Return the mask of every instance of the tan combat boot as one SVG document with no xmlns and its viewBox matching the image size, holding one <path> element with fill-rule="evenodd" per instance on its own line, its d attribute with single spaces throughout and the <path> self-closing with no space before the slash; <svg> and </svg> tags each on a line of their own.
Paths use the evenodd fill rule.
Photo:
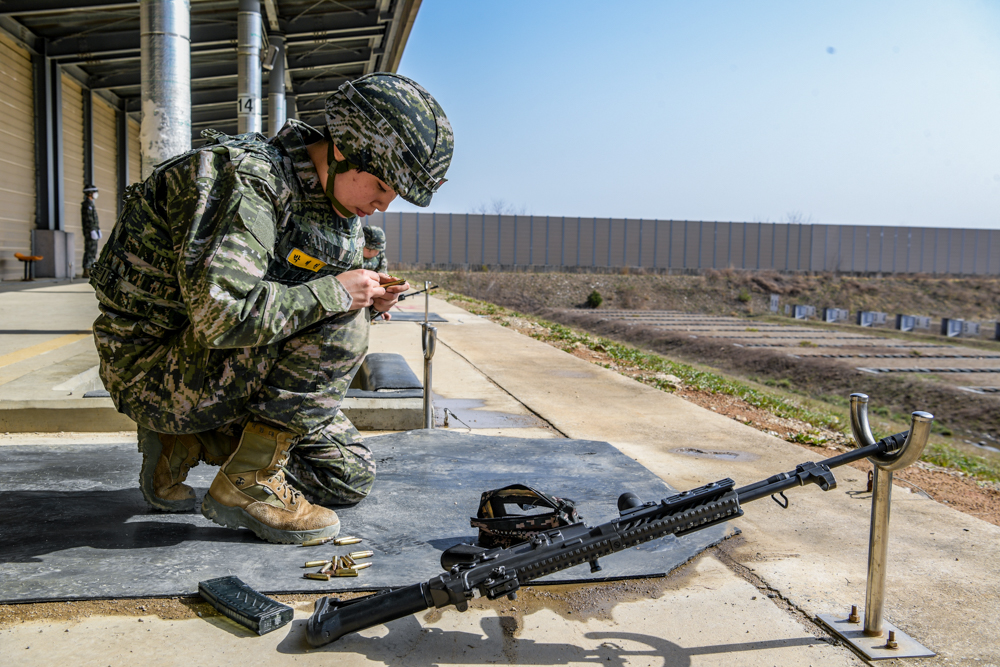
<svg viewBox="0 0 1000 667">
<path fill-rule="evenodd" d="M 194 490 L 184 482 L 190 469 L 202 461 L 221 466 L 228 458 L 237 443 L 236 439 L 215 431 L 196 434 L 178 435 L 157 433 L 139 426 L 138 431 L 138 447 L 144 458 L 140 472 L 140 487 L 146 501 L 154 508 L 162 511 L 175 512 L 192 511 L 196 505 Z"/>
<path fill-rule="evenodd" d="M 294 434 L 257 422 L 251 422 L 245 427 L 238 448 L 221 468 L 204 499 L 202 506 L 203 515 L 218 524 L 232 528 L 247 527 L 265 541 L 284 544 L 296 543 L 319 537 L 332 537 L 339 534 L 340 522 L 334 511 L 310 503 L 295 489 L 286 482 L 282 468 L 287 460 L 287 451 L 291 447 Z"/>
<path fill-rule="evenodd" d="M 194 510 L 196 503 L 194 491 L 191 487 L 183 483 L 190 468 L 198 464 L 201 445 L 194 435 L 175 435 L 161 434 L 138 426 L 138 449 L 144 455 L 139 478 L 140 488 L 145 499 L 154 509 L 170 512 L 181 512 Z"/>
</svg>

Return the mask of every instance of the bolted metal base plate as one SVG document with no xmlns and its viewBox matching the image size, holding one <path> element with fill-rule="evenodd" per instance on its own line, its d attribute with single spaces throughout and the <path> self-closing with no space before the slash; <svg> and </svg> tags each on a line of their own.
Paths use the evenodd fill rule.
<svg viewBox="0 0 1000 667">
<path fill-rule="evenodd" d="M 864 614 L 859 612 L 859 621 L 855 623 L 849 622 L 845 617 L 832 614 L 820 614 L 817 618 L 836 635 L 847 643 L 869 660 L 901 658 L 931 657 L 937 655 L 891 624 L 883 620 L 883 634 L 879 637 L 869 637 L 864 634 Z M 893 649 L 886 648 L 888 632 L 893 630 L 897 647 Z"/>
</svg>

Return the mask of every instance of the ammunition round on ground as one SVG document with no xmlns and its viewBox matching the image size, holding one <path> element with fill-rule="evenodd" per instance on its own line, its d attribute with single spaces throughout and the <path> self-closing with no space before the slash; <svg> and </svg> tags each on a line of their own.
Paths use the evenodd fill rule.
<svg viewBox="0 0 1000 667">
<path fill-rule="evenodd" d="M 339 569 L 334 572 L 335 576 L 340 577 L 358 577 L 358 570 L 351 568 L 346 569 Z"/>
<path fill-rule="evenodd" d="M 369 562 L 359 563 L 351 567 L 353 568 L 350 568 L 356 570 L 361 570 L 372 566 L 372 561 L 367 561 Z"/>
<path fill-rule="evenodd" d="M 363 550 L 349 553 L 348 557 L 354 560 L 364 559 L 372 557 L 374 552 L 371 550 Z"/>
<path fill-rule="evenodd" d="M 311 572 L 304 574 L 304 578 L 319 580 L 330 581 L 330 575 L 323 573 L 317 573 Z"/>
<path fill-rule="evenodd" d="M 325 574 L 337 569 L 340 567 L 339 560 L 340 559 L 336 559 L 332 562 L 328 562 L 321 568 L 320 572 Z"/>
<path fill-rule="evenodd" d="M 332 561 L 328 560 L 312 560 L 314 561 L 309 561 L 304 564 L 303 568 L 322 567 L 328 565 Z"/>
<path fill-rule="evenodd" d="M 340 557 L 340 563 L 343 563 L 338 567 L 345 567 L 343 568 L 351 567 L 356 563 L 349 555 Z"/>
<path fill-rule="evenodd" d="M 324 544 L 336 538 L 332 537 L 323 537 L 319 538 L 312 539 L 302 542 L 302 546 L 305 547 L 316 546 Z"/>
<path fill-rule="evenodd" d="M 360 543 L 362 540 L 361 538 L 350 536 L 346 536 L 344 537 L 339 537 L 334 539 L 334 545 L 340 546 Z"/>
</svg>

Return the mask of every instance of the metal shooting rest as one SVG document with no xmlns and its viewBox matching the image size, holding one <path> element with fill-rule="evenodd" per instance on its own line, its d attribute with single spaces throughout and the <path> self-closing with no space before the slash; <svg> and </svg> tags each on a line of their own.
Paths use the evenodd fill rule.
<svg viewBox="0 0 1000 667">
<path fill-rule="evenodd" d="M 434 415 L 432 393 L 432 360 L 436 350 L 437 334 L 437 328 L 429 324 L 429 295 L 431 287 L 431 281 L 425 281 L 425 317 L 422 325 L 421 340 L 424 359 L 423 390 L 424 429 L 434 429 Z"/>
<path fill-rule="evenodd" d="M 912 412 L 910 430 L 902 447 L 888 456 L 868 458 L 874 466 L 865 611 L 863 615 L 857 613 L 857 606 L 852 606 L 850 615 L 846 618 L 832 614 L 820 614 L 817 618 L 836 635 L 869 660 L 900 658 L 933 657 L 935 653 L 883 619 L 892 481 L 894 471 L 904 469 L 919 459 L 927 443 L 933 418 L 928 412 Z M 873 445 L 876 441 L 871 432 L 867 414 L 869 397 L 861 392 L 850 395 L 851 428 L 858 447 Z"/>
</svg>

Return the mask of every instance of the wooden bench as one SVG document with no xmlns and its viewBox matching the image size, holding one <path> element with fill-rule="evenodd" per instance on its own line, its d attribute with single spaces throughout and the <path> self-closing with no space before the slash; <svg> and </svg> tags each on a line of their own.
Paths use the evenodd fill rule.
<svg viewBox="0 0 1000 667">
<path fill-rule="evenodd" d="M 33 280 L 33 275 L 32 266 L 34 262 L 42 260 L 44 256 L 25 255 L 16 251 L 14 254 L 15 258 L 24 263 L 24 276 L 23 281 L 29 281 Z"/>
</svg>

